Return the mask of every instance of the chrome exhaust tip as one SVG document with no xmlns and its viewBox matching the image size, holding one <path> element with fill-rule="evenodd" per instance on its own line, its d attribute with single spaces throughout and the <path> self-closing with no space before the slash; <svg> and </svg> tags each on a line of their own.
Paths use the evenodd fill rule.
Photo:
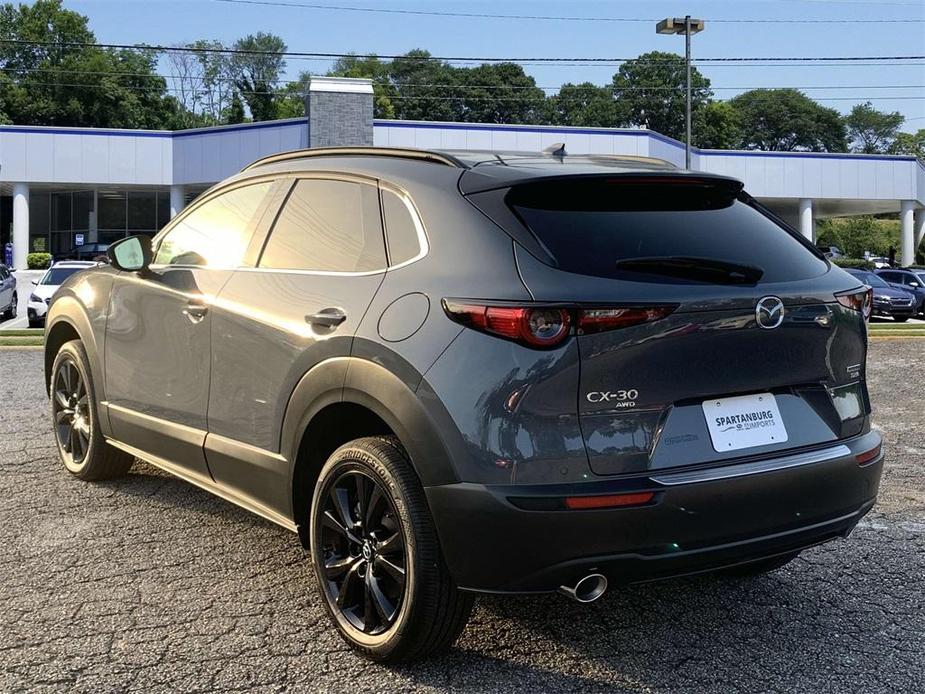
<svg viewBox="0 0 925 694">
<path fill-rule="evenodd" d="M 573 587 L 563 585 L 557 590 L 562 594 L 580 603 L 590 603 L 595 601 L 601 597 L 607 589 L 608 583 L 607 578 L 601 574 L 595 573 L 587 576 L 578 581 Z"/>
</svg>

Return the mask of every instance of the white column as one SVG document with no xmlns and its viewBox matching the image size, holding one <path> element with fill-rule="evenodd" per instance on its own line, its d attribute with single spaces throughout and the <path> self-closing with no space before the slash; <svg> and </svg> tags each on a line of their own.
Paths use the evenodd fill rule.
<svg viewBox="0 0 925 694">
<path fill-rule="evenodd" d="M 904 266 L 914 264 L 914 220 L 915 202 L 907 200 L 901 202 L 900 220 L 901 224 L 901 264 Z"/>
<path fill-rule="evenodd" d="M 13 187 L 13 230 L 12 234 L 13 250 L 13 265 L 15 270 L 24 270 L 28 268 L 26 260 L 29 250 L 29 186 L 25 183 L 15 183 Z"/>
<path fill-rule="evenodd" d="M 170 188 L 170 214 L 171 218 L 175 217 L 185 207 L 185 188 L 181 185 L 172 185 Z"/>
<path fill-rule="evenodd" d="M 802 235 L 808 240 L 813 243 L 815 242 L 815 231 L 813 201 L 810 199 L 801 199 L 799 202 L 799 229 Z"/>
<path fill-rule="evenodd" d="M 89 214 L 88 223 L 88 236 L 87 243 L 98 243 L 98 213 L 97 213 L 99 201 L 98 196 L 98 189 L 94 187 L 93 194 L 93 206 L 92 210 Z"/>
<path fill-rule="evenodd" d="M 914 218 L 913 222 L 914 228 L 913 251 L 914 252 L 918 249 L 925 237 L 925 208 L 919 208 L 914 211 Z"/>
</svg>

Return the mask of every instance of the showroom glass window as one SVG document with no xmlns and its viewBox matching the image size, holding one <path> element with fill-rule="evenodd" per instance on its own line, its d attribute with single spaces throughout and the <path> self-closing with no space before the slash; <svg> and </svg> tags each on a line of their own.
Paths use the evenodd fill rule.
<svg viewBox="0 0 925 694">
<path fill-rule="evenodd" d="M 268 239 L 259 264 L 261 268 L 326 272 L 371 272 L 385 269 L 386 263 L 377 188 L 372 185 L 346 181 L 311 179 L 303 179 L 298 181 L 289 196 Z"/>
<path fill-rule="evenodd" d="M 256 220 L 272 182 L 266 182 L 236 188 L 212 198 L 189 213 L 174 226 L 161 241 L 154 261 L 154 265 L 177 265 L 228 268 L 239 267 L 250 242 Z"/>
</svg>

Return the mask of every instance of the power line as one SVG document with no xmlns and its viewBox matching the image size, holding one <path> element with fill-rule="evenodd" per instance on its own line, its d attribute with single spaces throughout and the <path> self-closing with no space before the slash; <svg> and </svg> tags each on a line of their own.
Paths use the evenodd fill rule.
<svg viewBox="0 0 925 694">
<path fill-rule="evenodd" d="M 215 0 L 225 3 L 351 12 L 464 18 L 477 19 L 500 19 L 587 22 L 650 23 L 655 23 L 662 18 L 561 16 L 521 14 L 496 14 L 452 11 L 418 10 L 391 8 L 346 6 L 296 2 L 286 2 L 279 0 Z M 749 24 L 805 24 L 860 23 L 855 19 L 785 19 L 779 18 L 757 19 L 709 18 L 710 23 Z M 925 22 L 923 18 L 887 19 L 863 19 L 863 23 L 906 23 Z"/>
<path fill-rule="evenodd" d="M 77 76 L 112 76 L 180 80 L 185 79 L 205 84 L 217 82 L 234 83 L 235 78 L 219 76 L 207 77 L 185 75 L 120 71 L 99 71 L 67 70 L 59 68 L 0 68 L 0 72 L 20 74 L 43 74 Z M 766 86 L 716 86 L 704 87 L 713 91 L 724 91 L 772 89 L 794 89 L 811 91 L 822 90 L 870 89 L 875 90 L 904 89 L 925 89 L 925 84 L 910 84 L 878 85 L 869 84 L 865 85 L 811 85 L 793 86 L 789 85 Z M 561 90 L 563 86 L 462 84 L 440 83 L 390 83 L 384 84 L 373 83 L 374 88 L 393 88 L 397 89 L 416 88 L 507 90 L 527 90 L 538 89 L 546 91 Z M 684 91 L 684 86 L 668 86 L 638 87 L 631 86 L 616 88 L 620 91 Z M 281 85 L 299 84 L 304 81 L 299 79 L 289 80 L 278 80 Z M 581 87 L 582 83 L 577 84 L 571 83 L 571 87 Z M 606 88 L 612 85 L 592 85 Z"/>
<path fill-rule="evenodd" d="M 87 48 L 92 47 L 119 50 L 133 50 L 160 53 L 216 53 L 234 55 L 267 55 L 291 57 L 324 58 L 328 59 L 349 58 L 421 61 L 502 63 L 624 63 L 630 61 L 645 63 L 674 63 L 671 59 L 651 59 L 596 57 L 458 57 L 390 55 L 288 51 L 268 51 L 264 50 L 189 46 L 137 45 L 108 43 L 35 41 L 15 39 L 0 39 L 0 44 L 65 48 Z M 897 55 L 893 56 L 799 56 L 735 57 L 701 57 L 692 62 L 705 64 L 714 63 L 791 62 L 817 62 L 836 63 L 848 61 L 873 61 L 886 64 L 891 61 L 925 60 L 925 55 Z"/>
<path fill-rule="evenodd" d="M 466 101 L 507 102 L 522 102 L 524 98 L 514 97 L 486 97 L 459 95 L 405 95 L 383 94 L 390 99 L 406 100 L 451 101 L 462 100 Z M 20 83 L 17 87 L 33 89 L 63 87 L 112 89 L 112 85 L 93 83 L 76 83 L 70 82 L 34 83 Z M 838 101 L 925 100 L 925 95 L 920 96 L 873 96 L 827 97 L 815 98 L 816 101 Z M 184 91 L 180 88 L 155 85 L 116 85 L 120 88 L 133 91 L 150 91 L 178 93 Z M 280 95 L 279 91 L 267 90 L 248 90 L 238 89 L 242 95 Z M 565 101 L 585 101 L 580 97 L 559 97 Z"/>
</svg>

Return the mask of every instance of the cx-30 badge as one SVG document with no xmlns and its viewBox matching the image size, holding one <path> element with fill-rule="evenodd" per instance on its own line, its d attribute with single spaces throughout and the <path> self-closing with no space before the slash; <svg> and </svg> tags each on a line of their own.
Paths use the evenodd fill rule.
<svg viewBox="0 0 925 694">
<path fill-rule="evenodd" d="M 756 320 L 760 328 L 767 329 L 773 329 L 779 327 L 783 321 L 785 309 L 782 300 L 777 297 L 771 296 L 766 296 L 758 301 L 755 311 Z"/>
</svg>

